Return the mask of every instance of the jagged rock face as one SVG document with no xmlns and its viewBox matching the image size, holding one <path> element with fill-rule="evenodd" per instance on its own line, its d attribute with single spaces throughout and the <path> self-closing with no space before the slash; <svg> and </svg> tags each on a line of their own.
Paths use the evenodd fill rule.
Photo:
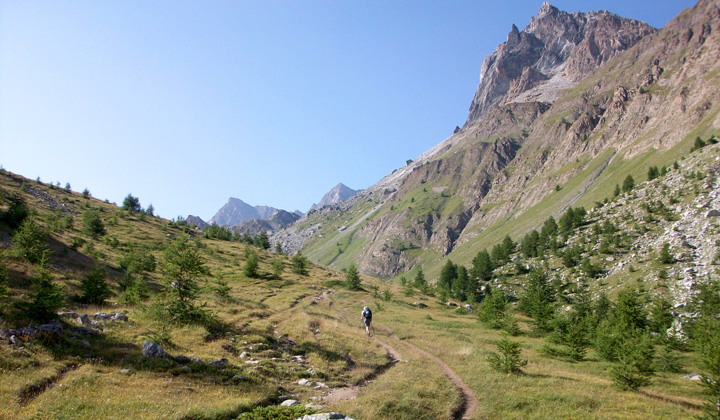
<svg viewBox="0 0 720 420">
<path fill-rule="evenodd" d="M 647 24 L 635 20 L 623 18 L 607 12 L 573 13 L 562 12 L 545 1 L 540 9 L 539 13 L 522 32 L 514 24 L 506 40 L 483 61 L 479 86 L 471 104 L 465 128 L 476 122 L 489 110 L 498 105 L 513 102 L 539 101 L 552 102 L 557 98 L 560 90 L 572 87 L 619 52 L 626 50 L 643 37 L 655 31 Z"/>
<path fill-rule="evenodd" d="M 357 193 L 357 191 L 350 188 L 341 183 L 340 183 L 323 196 L 319 203 L 312 205 L 309 211 L 312 211 L 320 209 L 326 206 L 335 204 L 348 199 Z"/>
<path fill-rule="evenodd" d="M 231 197 L 228 201 L 208 222 L 210 224 L 216 224 L 220 226 L 232 226 L 247 220 L 255 218 L 264 220 L 268 219 L 270 215 L 278 209 L 267 206 L 251 206 L 239 199 Z"/>
<path fill-rule="evenodd" d="M 189 215 L 186 219 L 186 223 L 190 226 L 191 226 L 195 225 L 197 228 L 202 229 L 206 226 L 207 226 L 207 223 L 197 216 Z"/>
</svg>

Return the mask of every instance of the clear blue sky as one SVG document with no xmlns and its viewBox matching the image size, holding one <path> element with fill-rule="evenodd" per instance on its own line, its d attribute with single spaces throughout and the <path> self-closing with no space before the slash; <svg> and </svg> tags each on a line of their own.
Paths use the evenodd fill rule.
<svg viewBox="0 0 720 420">
<path fill-rule="evenodd" d="M 232 196 L 251 204 L 305 211 L 339 181 L 355 189 L 365 188 L 449 136 L 456 125 L 462 125 L 478 82 L 482 59 L 505 40 L 513 22 L 522 30 L 537 13 L 542 1 L 334 1 L 64 1 L 0 1 L 0 164 L 9 171 L 46 182 L 69 182 L 75 192 L 88 188 L 95 197 L 120 203 L 129 192 L 167 218 L 195 214 L 207 220 Z M 660 27 L 695 2 L 683 0 L 563 1 L 550 2 L 564 11 L 607 10 Z"/>
</svg>

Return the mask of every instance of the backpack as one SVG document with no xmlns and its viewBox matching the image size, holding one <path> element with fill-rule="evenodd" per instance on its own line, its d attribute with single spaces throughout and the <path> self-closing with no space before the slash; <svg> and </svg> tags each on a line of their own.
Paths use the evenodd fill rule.
<svg viewBox="0 0 720 420">
<path fill-rule="evenodd" d="M 363 317 L 369 321 L 373 320 L 372 319 L 372 314 L 371 310 L 367 309 L 368 310 L 363 310 L 362 315 Z"/>
</svg>

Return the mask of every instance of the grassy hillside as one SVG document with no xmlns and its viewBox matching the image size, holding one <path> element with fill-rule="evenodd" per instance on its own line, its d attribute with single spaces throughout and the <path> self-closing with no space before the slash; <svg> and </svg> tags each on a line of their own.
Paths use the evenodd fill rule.
<svg viewBox="0 0 720 420">
<path fill-rule="evenodd" d="M 131 212 L 108 203 L 2 171 L 0 175 L 2 223 L 0 227 L 3 275 L 8 293 L 2 295 L 2 330 L 40 324 L 23 310 L 34 295 L 42 267 L 19 248 L 18 228 L 7 216 L 19 198 L 29 209 L 29 216 L 45 233 L 50 252 L 45 264 L 53 283 L 59 286 L 64 300 L 57 311 L 92 315 L 100 312 L 125 314 L 129 321 L 99 321 L 89 334 L 75 318 L 60 318 L 63 333 L 9 337 L 7 332 L 0 343 L 0 418 L 136 418 L 231 419 L 291 397 L 319 412 L 339 411 L 356 419 L 531 418 L 690 418 L 699 414 L 704 401 L 703 386 L 682 376 L 705 369 L 700 354 L 689 344 L 674 350 L 679 367 L 675 373 L 658 368 L 649 383 L 635 392 L 618 389 L 608 372 L 620 362 L 605 361 L 590 344 L 582 360 L 570 359 L 551 334 L 536 331 L 536 319 L 521 305 L 530 274 L 516 274 L 517 263 L 545 268 L 552 278 L 571 284 L 581 277 L 581 268 L 566 268 L 558 255 L 525 259 L 519 250 L 512 254 L 513 263 L 497 268 L 490 284 L 510 296 L 503 328 L 512 333 L 527 364 L 518 375 L 495 371 L 487 359 L 509 333 L 477 318 L 488 304 L 468 310 L 446 305 L 444 300 L 413 288 L 362 276 L 362 291 L 348 291 L 343 285 L 345 274 L 319 265 L 309 265 L 305 275 L 292 273 L 292 258 L 274 255 L 242 243 L 212 239 L 181 224 L 140 212 Z M 718 154 L 717 145 L 701 149 L 663 177 L 620 197 L 589 215 L 587 224 L 570 235 L 569 243 L 600 243 L 588 239 L 596 222 L 630 217 L 611 209 L 639 209 L 640 195 L 664 194 L 668 201 L 675 193 L 667 193 L 661 185 L 686 176 L 689 186 L 672 206 L 692 209 L 698 196 L 706 196 L 709 178 L 701 180 L 695 173 L 708 174 Z M 654 296 L 675 291 L 670 280 L 683 277 L 682 263 L 659 267 L 655 250 L 628 252 L 618 247 L 613 265 L 597 250 L 587 249 L 583 252 L 606 271 L 589 286 L 593 293 L 608 292 L 613 300 L 626 286 L 641 284 Z M 168 288 L 168 249 L 186 236 L 205 269 L 198 278 L 199 294 L 194 303 L 204 315 L 184 324 L 168 322 L 157 308 Z M 103 305 L 82 304 L 83 281 L 99 264 L 111 292 Z M 365 336 L 358 314 L 365 304 L 375 311 L 373 337 Z M 142 355 L 145 340 L 159 341 L 170 355 L 154 359 Z M 83 220 L 85 213 L 98 213 L 106 232 L 94 238 Z M 574 289 L 570 288 L 556 303 L 558 317 L 574 306 Z M 648 231 L 628 219 L 626 231 L 649 236 L 666 225 L 655 222 Z M 151 254 L 156 262 L 154 269 L 136 270 L 126 262 L 144 260 Z M 354 242 L 338 228 L 337 249 L 351 250 Z M 243 273 L 254 251 L 260 265 L 254 278 Z M 129 272 L 147 291 L 127 292 Z M 658 361 L 664 344 L 660 336 L 654 344 Z M 615 271 L 617 261 L 632 258 L 632 262 Z M 348 214 L 342 222 L 349 225 L 358 219 Z M 718 235 L 717 222 L 712 222 L 710 233 Z M 656 279 L 664 267 L 666 280 Z M 312 382 L 311 386 L 298 384 L 303 378 Z M 509 318 L 518 328 L 507 328 Z M 673 245 L 673 255 L 682 255 Z"/>
</svg>

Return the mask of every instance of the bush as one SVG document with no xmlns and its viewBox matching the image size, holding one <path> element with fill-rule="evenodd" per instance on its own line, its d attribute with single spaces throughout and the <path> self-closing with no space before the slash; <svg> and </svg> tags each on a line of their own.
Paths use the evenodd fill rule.
<svg viewBox="0 0 720 420">
<path fill-rule="evenodd" d="M 11 229 L 15 229 L 20 226 L 25 219 L 29 216 L 29 209 L 19 195 L 11 195 L 8 199 L 10 203 L 8 209 L 4 212 L 0 213 L 0 220 L 4 221 Z"/>
<path fill-rule="evenodd" d="M 118 298 L 119 303 L 135 305 L 138 304 L 149 297 L 149 289 L 145 280 L 128 272 L 124 276 L 122 281 L 120 284 L 121 292 Z"/>
<path fill-rule="evenodd" d="M 91 304 L 102 305 L 111 294 L 110 290 L 105 279 L 106 275 L 105 270 L 101 265 L 95 265 L 85 276 L 83 280 L 81 280 L 81 287 L 83 292 L 80 298 L 80 302 Z"/>
<path fill-rule="evenodd" d="M 670 252 L 670 246 L 668 242 L 664 242 L 662 247 L 658 259 L 658 261 L 662 263 L 663 264 L 669 264 L 673 263 L 674 259 L 671 253 Z"/>
<path fill-rule="evenodd" d="M 522 372 L 521 368 L 529 362 L 520 358 L 521 352 L 520 343 L 512 341 L 508 339 L 502 339 L 497 345 L 498 353 L 491 353 L 487 359 L 493 368 L 504 373 L 512 373 L 516 374 Z"/>
</svg>

